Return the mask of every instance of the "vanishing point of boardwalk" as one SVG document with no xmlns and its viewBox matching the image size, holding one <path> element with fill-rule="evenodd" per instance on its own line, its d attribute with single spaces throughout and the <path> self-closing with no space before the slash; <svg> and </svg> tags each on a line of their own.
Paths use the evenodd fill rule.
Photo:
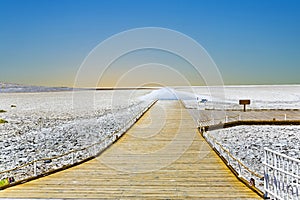
<svg viewBox="0 0 300 200">
<path fill-rule="evenodd" d="M 17 198 L 87 198 L 104 199 L 108 198 L 117 199 L 184 199 L 188 198 L 201 199 L 261 199 L 258 195 L 253 192 L 236 178 L 204 140 L 197 131 L 196 126 L 191 116 L 178 101 L 158 101 L 124 136 L 97 158 L 63 171 L 0 191 L 0 197 Z"/>
</svg>

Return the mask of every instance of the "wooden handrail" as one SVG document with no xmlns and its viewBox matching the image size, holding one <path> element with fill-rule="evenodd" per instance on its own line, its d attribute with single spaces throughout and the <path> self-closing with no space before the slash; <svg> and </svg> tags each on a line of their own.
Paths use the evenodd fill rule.
<svg viewBox="0 0 300 200">
<path fill-rule="evenodd" d="M 206 122 L 210 122 L 214 120 L 223 120 L 226 118 L 216 118 L 218 119 L 214 118 L 213 119 L 203 120 L 199 120 L 199 122 L 206 123 Z M 236 115 L 232 116 L 227 116 L 229 120 L 231 118 L 235 118 L 239 117 L 239 115 Z"/>
<path fill-rule="evenodd" d="M 253 171 L 243 163 L 232 155 L 229 150 L 225 149 L 222 144 L 217 141 L 214 137 L 209 134 L 207 134 L 214 142 L 216 144 L 225 152 L 226 152 L 228 156 L 229 156 L 238 163 L 245 169 L 253 175 L 259 178 L 259 179 L 263 178 L 263 175 L 261 175 Z"/>
</svg>

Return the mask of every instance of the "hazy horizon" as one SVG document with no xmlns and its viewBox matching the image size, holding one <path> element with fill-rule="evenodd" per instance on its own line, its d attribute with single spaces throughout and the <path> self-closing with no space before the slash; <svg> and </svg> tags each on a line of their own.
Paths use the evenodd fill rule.
<svg viewBox="0 0 300 200">
<path fill-rule="evenodd" d="M 117 88 L 123 89 L 121 88 L 127 89 L 125 88 L 132 89 L 143 89 L 143 88 L 147 89 L 166 88 L 178 88 L 197 87 L 259 87 L 278 86 L 300 86 L 300 84 L 234 84 L 214 85 L 200 85 L 182 86 L 178 85 L 162 86 L 157 85 L 153 84 L 154 85 L 149 84 L 151 85 L 137 86 L 128 86 L 108 87 L 78 87 L 78 89 L 119 89 Z M 52 88 L 50 87 L 65 88 L 76 88 L 71 86 L 53 85 L 43 85 L 27 84 L 11 82 L 6 82 L 0 81 L 0 84 L 7 84 L 18 85 L 28 87 L 32 86 L 33 87 L 47 87 Z"/>
</svg>

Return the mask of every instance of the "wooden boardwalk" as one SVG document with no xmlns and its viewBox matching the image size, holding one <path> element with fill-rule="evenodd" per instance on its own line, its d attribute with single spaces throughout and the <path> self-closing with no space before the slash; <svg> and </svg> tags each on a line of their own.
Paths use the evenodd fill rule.
<svg viewBox="0 0 300 200">
<path fill-rule="evenodd" d="M 204 140 L 197 131 L 196 125 L 187 110 L 177 101 L 158 101 L 124 136 L 97 158 L 82 164 L 60 172 L 35 180 L 0 191 L 0 197 L 13 198 L 71 198 L 82 199 L 86 198 L 97 199 L 184 199 L 188 198 L 197 199 L 261 199 L 258 195 L 253 192 L 236 178 Z"/>
<path fill-rule="evenodd" d="M 279 121 L 290 120 L 300 120 L 300 111 L 298 110 L 254 110 L 245 112 L 241 111 L 233 111 L 207 110 L 203 110 L 189 109 L 189 111 L 193 116 L 196 119 L 200 121 L 210 121 L 214 118 L 214 123 L 217 124 L 220 122 L 224 123 L 227 115 L 227 117 L 229 121 L 245 120 L 272 120 L 274 119 Z"/>
</svg>

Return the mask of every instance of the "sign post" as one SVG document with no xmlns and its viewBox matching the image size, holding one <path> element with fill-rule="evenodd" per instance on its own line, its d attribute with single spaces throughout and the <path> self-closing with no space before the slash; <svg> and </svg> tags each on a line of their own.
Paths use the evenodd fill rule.
<svg viewBox="0 0 300 200">
<path fill-rule="evenodd" d="M 239 104 L 242 105 L 244 105 L 244 112 L 246 112 L 246 105 L 250 105 L 251 101 L 247 99 L 243 99 L 245 100 L 239 100 Z"/>
</svg>

